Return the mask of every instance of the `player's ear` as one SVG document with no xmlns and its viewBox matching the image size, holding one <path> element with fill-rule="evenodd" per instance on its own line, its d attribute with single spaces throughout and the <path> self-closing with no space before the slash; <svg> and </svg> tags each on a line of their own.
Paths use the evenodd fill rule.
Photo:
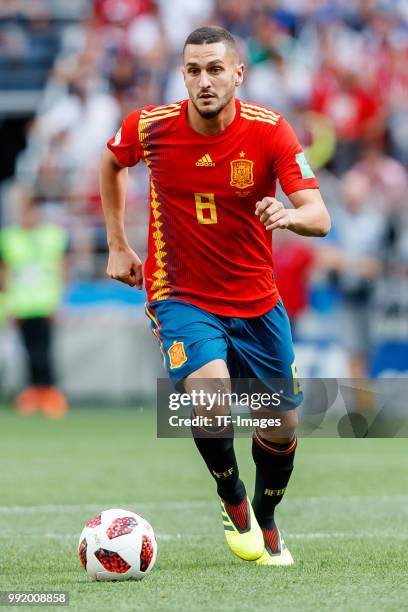
<svg viewBox="0 0 408 612">
<path fill-rule="evenodd" d="M 241 85 L 243 81 L 244 76 L 244 72 L 245 68 L 244 69 L 244 64 L 239 64 L 236 69 L 236 73 L 235 84 L 237 87 Z"/>
<path fill-rule="evenodd" d="M 186 79 L 186 72 L 184 66 L 182 66 L 181 70 L 183 77 L 184 83 Z"/>
</svg>

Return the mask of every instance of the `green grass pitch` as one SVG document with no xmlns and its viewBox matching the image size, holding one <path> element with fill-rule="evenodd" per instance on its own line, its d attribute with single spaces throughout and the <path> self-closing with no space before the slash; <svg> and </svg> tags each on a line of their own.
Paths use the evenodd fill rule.
<svg viewBox="0 0 408 612">
<path fill-rule="evenodd" d="M 207 611 L 286 610 L 406 610 L 408 598 L 408 538 L 407 439 L 375 440 L 300 440 L 295 471 L 286 497 L 277 512 L 278 522 L 297 564 L 289 568 L 261 568 L 233 557 L 226 546 L 214 486 L 191 440 L 156 440 L 154 410 L 76 409 L 62 422 L 51 422 L 40 416 L 19 419 L 7 406 L 0 407 L 0 590 L 61 590 L 70 592 L 70 610 Z M 159 555 L 154 571 L 142 582 L 96 583 L 89 579 L 76 556 L 77 539 L 85 521 L 102 509 L 120 506 L 141 513 L 152 523 L 158 537 Z M 249 439 L 238 439 L 236 446 L 242 475 L 251 494 L 254 478 Z"/>
</svg>

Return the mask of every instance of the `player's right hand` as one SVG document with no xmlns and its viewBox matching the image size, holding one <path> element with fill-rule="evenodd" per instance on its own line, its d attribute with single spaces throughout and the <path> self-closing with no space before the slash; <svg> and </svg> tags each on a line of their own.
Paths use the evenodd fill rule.
<svg viewBox="0 0 408 612">
<path fill-rule="evenodd" d="M 107 270 L 107 275 L 111 278 L 127 284 L 132 287 L 137 286 L 138 289 L 142 289 L 143 285 L 143 273 L 141 261 L 134 251 L 129 247 L 123 247 L 121 248 L 110 248 Z"/>
</svg>

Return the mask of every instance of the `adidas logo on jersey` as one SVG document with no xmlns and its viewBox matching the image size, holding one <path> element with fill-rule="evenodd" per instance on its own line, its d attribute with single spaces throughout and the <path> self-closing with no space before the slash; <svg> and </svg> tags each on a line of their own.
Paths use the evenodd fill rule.
<svg viewBox="0 0 408 612">
<path fill-rule="evenodd" d="M 198 160 L 195 165 L 198 166 L 207 166 L 205 167 L 213 166 L 211 167 L 215 166 L 215 164 L 212 160 L 209 154 L 206 154 Z"/>
</svg>

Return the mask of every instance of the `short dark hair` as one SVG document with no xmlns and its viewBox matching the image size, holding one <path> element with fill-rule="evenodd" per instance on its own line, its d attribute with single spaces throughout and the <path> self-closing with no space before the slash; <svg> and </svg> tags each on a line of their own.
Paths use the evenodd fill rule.
<svg viewBox="0 0 408 612">
<path fill-rule="evenodd" d="M 224 28 L 219 26 L 204 26 L 194 30 L 194 31 L 190 33 L 185 42 L 183 49 L 183 53 L 186 46 L 190 44 L 196 45 L 209 44 L 221 42 L 228 46 L 236 51 L 236 43 L 234 38 L 230 32 Z"/>
</svg>

